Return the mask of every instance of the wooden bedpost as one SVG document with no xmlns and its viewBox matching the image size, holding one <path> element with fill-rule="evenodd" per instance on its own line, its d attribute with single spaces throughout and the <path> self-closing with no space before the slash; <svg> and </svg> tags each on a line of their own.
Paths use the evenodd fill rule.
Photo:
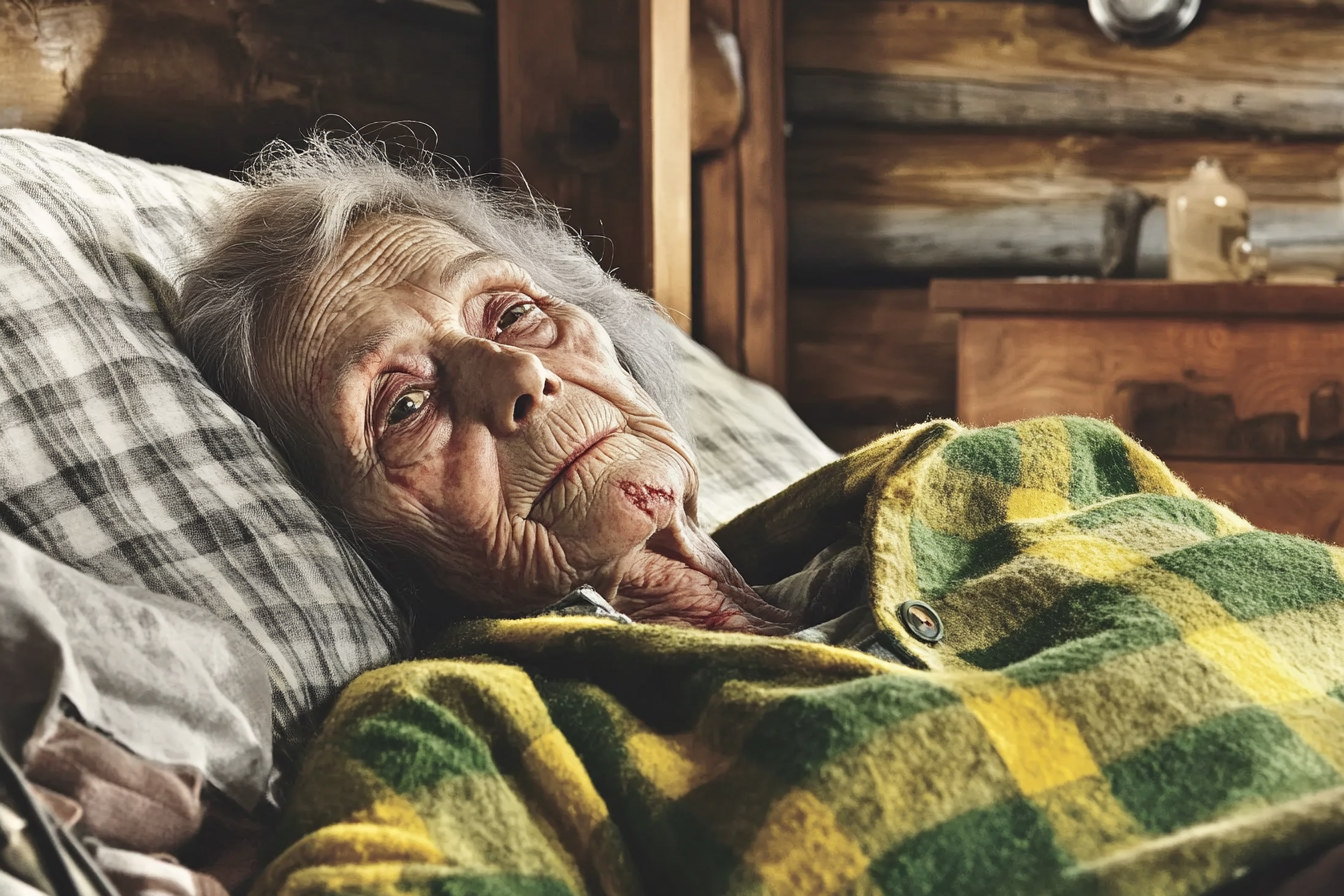
<svg viewBox="0 0 1344 896">
<path fill-rule="evenodd" d="M 501 153 L 506 163 L 516 165 L 535 191 L 570 211 L 569 222 L 588 238 L 594 254 L 624 281 L 653 295 L 683 329 L 690 329 L 691 298 L 690 87 L 689 0 L 499 0 L 498 25 Z"/>
<path fill-rule="evenodd" d="M 741 254 L 742 262 L 743 372 L 784 391 L 787 385 L 786 357 L 787 279 L 787 232 L 786 228 L 783 10 L 781 0 L 738 0 L 738 32 L 742 43 L 747 89 L 747 113 L 738 149 L 742 175 L 740 183 Z"/>
<path fill-rule="evenodd" d="M 691 116 L 698 86 L 715 81 L 691 66 L 691 0 L 498 0 L 501 153 L 506 162 L 517 165 L 535 190 L 569 210 L 571 223 L 590 239 L 595 254 L 627 283 L 650 292 L 683 328 L 691 329 L 693 293 L 696 311 L 695 334 L 731 366 L 782 389 L 785 385 L 786 249 L 784 175 L 782 3 L 778 0 L 696 0 L 696 12 L 735 37 L 744 98 L 742 123 L 733 142 L 701 153 L 692 172 Z M 723 109 L 723 97 L 706 98 L 696 110 Z"/>
<path fill-rule="evenodd" d="M 697 335 L 728 364 L 783 391 L 786 386 L 786 322 L 787 242 L 784 179 L 784 128 L 782 7 L 779 0 L 704 0 L 705 13 L 736 34 L 742 59 L 745 93 L 745 116 L 736 143 L 722 150 L 699 157 L 695 166 L 698 204 L 699 293 Z"/>
<path fill-rule="evenodd" d="M 645 281 L 652 295 L 665 307 L 679 326 L 689 333 L 692 321 L 691 69 L 689 0 L 639 0 L 640 12 L 641 119 Z"/>
</svg>

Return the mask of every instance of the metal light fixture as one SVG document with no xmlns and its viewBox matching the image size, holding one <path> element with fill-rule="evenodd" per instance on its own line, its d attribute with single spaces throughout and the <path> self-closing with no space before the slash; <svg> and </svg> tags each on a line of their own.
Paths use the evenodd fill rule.
<svg viewBox="0 0 1344 896">
<path fill-rule="evenodd" d="M 1201 0 L 1087 0 L 1091 15 L 1103 33 L 1114 42 L 1143 46 L 1150 46 L 1171 42 L 1189 29 L 1199 10 Z"/>
</svg>

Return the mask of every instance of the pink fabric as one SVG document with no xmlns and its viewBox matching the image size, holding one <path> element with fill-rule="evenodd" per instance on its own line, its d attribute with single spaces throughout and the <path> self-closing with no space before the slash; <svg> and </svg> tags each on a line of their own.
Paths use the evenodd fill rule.
<svg viewBox="0 0 1344 896">
<path fill-rule="evenodd" d="M 30 744 L 25 773 L 34 789 L 62 823 L 73 828 L 79 836 L 96 838 L 95 859 L 124 896 L 226 896 L 245 887 L 261 870 L 268 829 L 228 800 L 202 800 L 203 775 L 193 768 L 164 766 L 137 756 L 105 736 L 71 720 L 61 718 L 52 735 L 40 744 Z"/>
<path fill-rule="evenodd" d="M 78 824 L 79 834 L 93 837 L 113 847 L 147 853 L 174 853 L 198 832 L 204 812 L 201 796 L 203 777 L 197 769 L 171 768 L 142 759 L 104 736 L 66 718 L 59 721 L 53 734 L 40 744 L 30 744 L 25 772 L 30 781 L 75 801 L 84 812 Z"/>
<path fill-rule="evenodd" d="M 83 815 L 83 809 L 78 803 L 68 797 L 30 781 L 29 786 L 33 793 L 59 823 L 67 827 L 72 827 L 78 823 Z"/>
</svg>

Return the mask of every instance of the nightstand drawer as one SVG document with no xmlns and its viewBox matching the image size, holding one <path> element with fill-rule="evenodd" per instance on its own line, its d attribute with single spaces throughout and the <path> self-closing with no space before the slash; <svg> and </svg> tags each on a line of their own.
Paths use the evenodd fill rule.
<svg viewBox="0 0 1344 896">
<path fill-rule="evenodd" d="M 1166 461 L 1200 493 L 1227 505 L 1260 527 L 1340 542 L 1344 534 L 1344 289 L 1122 282 L 1042 284 L 936 281 L 930 295 L 934 310 L 959 312 L 958 417 L 977 426 L 1042 415 L 1073 414 L 1111 419 Z"/>
<path fill-rule="evenodd" d="M 1344 424 L 1339 403 L 1344 399 L 1344 321 L 1218 320 L 1169 318 L 1051 317 L 968 315 L 962 319 L 959 340 L 958 410 L 964 420 L 977 426 L 1056 412 L 1110 418 L 1163 456 L 1234 457 L 1269 459 L 1344 459 Z"/>
</svg>

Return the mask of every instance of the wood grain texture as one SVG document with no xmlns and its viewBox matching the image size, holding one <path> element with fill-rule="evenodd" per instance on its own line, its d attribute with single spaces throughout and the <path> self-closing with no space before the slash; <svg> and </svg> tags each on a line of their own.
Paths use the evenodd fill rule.
<svg viewBox="0 0 1344 896">
<path fill-rule="evenodd" d="M 802 417 L 827 443 L 838 450 L 848 450 L 880 434 L 933 417 L 950 417 L 955 413 L 957 315 L 929 311 L 924 289 L 870 290 L 794 290 L 790 294 L 790 400 Z"/>
<path fill-rule="evenodd" d="M 1055 81 L 1065 74 L 1077 79 L 1105 82 L 1119 78 L 1170 78 L 1180 75 L 1202 80 L 1304 83 L 1338 86 L 1344 83 L 1344 74 L 1334 62 L 1344 29 L 1344 20 L 1331 13 L 1296 16 L 1287 11 L 1230 11 L 1211 3 L 1200 25 L 1169 46 L 1140 48 L 1110 42 L 1098 29 L 1083 5 L 993 0 L 787 0 L 787 66 L 880 74 L 951 77 L 975 74 L 987 82 Z"/>
<path fill-rule="evenodd" d="M 1007 84 L 791 69 L 786 76 L 791 120 L 930 128 L 1031 129 L 1055 132 L 1090 131 L 1125 131 L 1156 136 L 1209 134 L 1278 135 L 1294 137 L 1344 137 L 1344 116 L 1338 104 L 1338 88 L 1314 85 L 1296 86 L 1240 82 L 1178 83 L 1156 79 L 1151 82 L 1118 81 L 1112 84 L 1060 81 L 1037 83 Z"/>
<path fill-rule="evenodd" d="M 735 140 L 719 151 L 698 155 L 693 164 L 695 184 L 696 283 L 697 287 L 693 335 L 712 350 L 733 370 L 742 370 L 742 332 L 740 198 L 740 157 Z M 737 0 L 700 0 L 692 9 L 693 16 L 700 16 L 735 34 Z"/>
<path fill-rule="evenodd" d="M 1131 429 L 1135 421 L 1134 388 L 1146 384 L 1177 384 L 1206 396 L 1229 396 L 1236 417 L 1243 420 L 1271 414 L 1296 414 L 1298 436 L 1307 439 L 1312 393 L 1324 384 L 1344 382 L 1344 322 L 1263 320 L 1227 321 L 1171 318 L 1104 318 L 967 314 L 961 321 L 958 367 L 958 412 L 967 423 L 983 425 L 1048 414 L 1075 414 L 1112 419 L 1123 428 Z"/>
<path fill-rule="evenodd" d="M 739 156 L 735 146 L 698 160 L 695 165 L 697 193 L 698 301 L 693 318 L 695 325 L 694 336 L 712 350 L 732 369 L 742 370 L 741 232 L 739 226 L 739 205 L 740 185 Z"/>
<path fill-rule="evenodd" d="M 1102 240 L 1102 203 L 1051 203 L 981 209 L 958 209 L 929 206 L 877 205 L 839 200 L 800 200 L 790 202 L 788 238 L 789 257 L 792 268 L 816 281 L 824 276 L 856 271 L 916 276 L 1001 276 L 1021 274 L 1095 275 L 1099 272 Z M 1144 239 L 1152 229 L 1146 219 L 1139 252 L 1140 272 L 1148 276 L 1165 276 L 1165 247 L 1153 239 Z"/>
<path fill-rule="evenodd" d="M 48 132 L 56 130 L 70 107 L 76 102 L 87 70 L 97 54 L 107 34 L 111 11 L 106 5 L 84 2 L 53 3 L 40 6 L 10 2 L 0 3 L 0 127 L 16 127 Z"/>
<path fill-rule="evenodd" d="M 741 126 L 745 103 L 745 88 L 741 66 L 741 54 L 734 31 L 735 11 L 730 3 L 725 4 L 718 0 L 698 0 L 691 5 L 691 140 L 693 152 L 702 153 L 723 150 L 732 144 Z"/>
<path fill-rule="evenodd" d="M 1323 14 L 1332 14 L 1344 11 L 1344 0 L 1219 0 L 1218 4 L 1221 9 L 1266 13 L 1286 12 L 1291 13 L 1311 12 Z"/>
<path fill-rule="evenodd" d="M 796 201 L 789 208 L 789 254 L 794 270 L 810 273 L 857 271 L 920 276 L 942 276 L 1097 275 L 1100 269 L 1104 202 L 1050 202 L 989 207 L 953 208 L 921 205 L 873 204 L 840 200 Z M 1254 206 L 1250 226 L 1251 241 L 1268 243 L 1309 239 L 1344 242 L 1344 216 L 1339 205 L 1316 203 L 1265 203 Z M 1138 248 L 1138 277 L 1166 277 L 1167 235 L 1165 209 L 1155 207 L 1144 217 Z"/>
<path fill-rule="evenodd" d="M 1094 316 L 1099 315 L 1188 317 L 1241 317 L 1344 320 L 1344 287 L 1327 285 L 1204 283 L 1177 283 L 1170 281 L 1133 281 L 941 280 L 932 281 L 929 292 L 929 307 L 940 312 L 1005 313 Z"/>
<path fill-rule="evenodd" d="M 0 122 L 73 136 L 118 153 L 226 174 L 275 136 L 296 142 L 325 115 L 329 126 L 361 128 L 383 121 L 416 121 L 428 124 L 414 134 L 444 152 L 483 167 L 497 155 L 494 124 L 493 59 L 489 23 L 482 18 L 417 4 L 378 5 L 360 0 L 294 0 L 280 5 L 254 0 L 201 3 L 184 0 L 90 0 L 86 2 L 0 3 Z"/>
<path fill-rule="evenodd" d="M 689 101 L 689 8 L 686 0 L 556 0 L 544 3 L 504 0 L 497 5 L 501 151 L 538 193 L 570 211 L 568 222 L 588 238 L 595 255 L 624 282 L 655 296 L 681 326 L 688 327 L 692 292 L 691 267 Z"/>
<path fill-rule="evenodd" d="M 742 370 L 741 237 L 740 226 L 740 157 L 735 140 L 718 151 L 699 155 L 694 161 L 695 195 L 696 303 L 693 316 L 693 336 L 712 350 L 733 370 Z M 736 0 L 700 0 L 692 8 L 692 15 L 736 33 Z"/>
<path fill-rule="evenodd" d="M 1291 142 L 1142 137 L 1126 135 L 973 134 L 949 132 L 918 132 L 815 125 L 796 127 L 788 145 L 788 188 L 791 201 L 848 201 L 873 205 L 910 205 L 955 208 L 982 208 L 1013 204 L 1088 203 L 1106 199 L 1117 187 L 1131 186 L 1155 195 L 1164 195 L 1169 185 L 1186 179 L 1194 162 L 1204 155 L 1218 158 L 1232 180 L 1244 188 L 1254 203 L 1338 203 L 1341 199 L 1341 172 L 1344 168 L 1344 144 L 1337 141 Z"/>
<path fill-rule="evenodd" d="M 784 151 L 784 113 L 782 0 L 738 0 L 737 25 L 747 87 L 747 112 L 738 145 L 741 177 L 742 293 L 742 353 L 744 372 L 783 391 L 787 386 L 787 244 Z"/>
<path fill-rule="evenodd" d="M 1334 60 L 1344 38 L 1344 20 L 1334 7 L 1208 8 L 1195 28 L 1171 46 L 1142 49 L 1111 43 L 1099 32 L 1082 4 L 999 2 L 992 0 L 790 0 L 786 15 L 791 117 L 929 126 L 1050 127 L 1056 130 L 1128 130 L 1152 133 L 1267 133 L 1344 135 L 1344 115 L 1337 98 L 1344 76 Z"/>
<path fill-rule="evenodd" d="M 500 148 L 506 163 L 517 166 L 535 191 L 570 211 L 569 223 L 590 239 L 590 247 L 605 266 L 634 287 L 649 290 L 644 230 L 639 3 L 635 0 L 556 0 L 544 3 L 504 0 L 497 7 Z"/>
<path fill-rule="evenodd" d="M 644 257 L 645 271 L 641 281 L 682 330 L 690 332 L 693 291 L 692 274 L 691 93 L 690 0 L 640 0 L 640 88 Z"/>
<path fill-rule="evenodd" d="M 1201 495 L 1228 506 L 1257 526 L 1268 530 L 1300 535 L 1335 544 L 1344 544 L 1344 465 L 1324 464 L 1262 463 L 1172 460 L 1170 467 Z"/>
</svg>

